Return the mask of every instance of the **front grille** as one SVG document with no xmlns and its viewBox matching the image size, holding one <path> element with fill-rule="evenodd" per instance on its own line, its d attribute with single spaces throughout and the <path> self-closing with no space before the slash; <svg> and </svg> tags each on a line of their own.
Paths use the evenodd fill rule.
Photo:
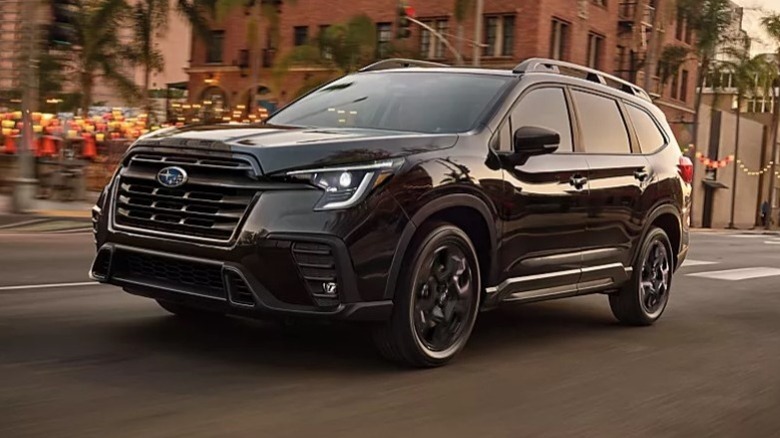
<svg viewBox="0 0 780 438">
<path fill-rule="evenodd" d="M 250 162 L 235 158 L 181 155 L 166 155 L 142 152 L 130 157 L 120 175 L 115 206 L 114 224 L 119 228 L 129 228 L 193 238 L 202 238 L 228 242 L 233 236 L 257 191 L 252 186 L 256 181 L 256 173 Z M 189 176 L 187 182 L 179 188 L 168 188 L 157 182 L 157 175 L 164 167 L 176 166 L 185 170 Z"/>
<path fill-rule="evenodd" d="M 170 258 L 143 253 L 123 251 L 116 251 L 112 265 L 112 277 L 118 278 L 161 287 L 169 287 L 173 289 L 182 290 L 199 294 L 222 298 L 226 297 L 220 266 L 201 262 Z"/>
<path fill-rule="evenodd" d="M 329 293 L 325 288 L 327 284 L 332 283 L 338 285 L 335 261 L 330 246 L 325 244 L 304 242 L 295 242 L 292 246 L 292 250 L 296 263 L 310 293 L 315 296 L 334 298 L 337 296 L 337 288 L 335 293 Z"/>
</svg>

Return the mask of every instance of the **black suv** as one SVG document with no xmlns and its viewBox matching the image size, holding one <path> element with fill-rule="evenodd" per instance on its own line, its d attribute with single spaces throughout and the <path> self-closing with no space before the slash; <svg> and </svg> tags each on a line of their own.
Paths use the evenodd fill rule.
<svg viewBox="0 0 780 438">
<path fill-rule="evenodd" d="M 672 272 L 681 264 L 688 250 L 691 162 L 682 155 L 663 114 L 639 87 L 601 72 L 558 61 L 530 58 L 511 71 L 457 68 L 410 60 L 384 60 L 316 89 L 273 115 L 264 125 L 197 126 L 158 132 L 136 141 L 93 210 L 98 253 L 90 272 L 95 280 L 120 286 L 127 292 L 155 299 L 164 309 L 181 316 L 315 317 L 370 322 L 379 351 L 389 358 L 419 367 L 446 363 L 465 346 L 479 312 L 505 302 L 527 302 L 596 293 L 607 293 L 613 314 L 624 324 L 649 325 L 658 319 L 668 303 Z"/>
</svg>

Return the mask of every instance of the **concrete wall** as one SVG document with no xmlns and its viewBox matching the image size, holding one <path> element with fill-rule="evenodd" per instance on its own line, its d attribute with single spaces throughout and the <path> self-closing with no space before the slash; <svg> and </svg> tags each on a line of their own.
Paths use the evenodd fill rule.
<svg viewBox="0 0 780 438">
<path fill-rule="evenodd" d="M 739 169 L 739 165 L 735 162 L 716 171 L 716 181 L 728 187 L 715 190 L 712 205 L 712 228 L 724 228 L 730 223 L 731 199 L 734 187 L 733 171 L 737 166 L 735 214 L 734 220 L 736 228 L 750 228 L 754 226 L 756 214 L 762 201 L 766 198 L 770 177 L 774 177 L 771 170 L 760 176 L 750 175 Z M 698 151 L 713 159 L 722 159 L 735 153 L 736 114 L 721 111 L 721 122 L 717 152 L 714 156 L 709 155 L 710 132 L 712 116 L 711 108 L 704 106 L 700 116 L 699 143 Z M 768 145 L 762 159 L 762 143 L 764 139 L 764 125 L 743 115 L 740 124 L 740 139 L 738 159 L 751 171 L 757 171 L 770 162 L 771 149 Z M 705 166 L 695 159 L 694 208 L 694 226 L 702 226 L 705 189 L 701 181 L 705 176 Z M 759 190 L 763 186 L 763 199 L 759 200 Z"/>
</svg>

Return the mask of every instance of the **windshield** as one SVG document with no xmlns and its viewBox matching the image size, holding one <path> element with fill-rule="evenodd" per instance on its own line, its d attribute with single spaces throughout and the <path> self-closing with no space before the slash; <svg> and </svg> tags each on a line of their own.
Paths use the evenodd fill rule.
<svg viewBox="0 0 780 438">
<path fill-rule="evenodd" d="M 323 87 L 285 108 L 268 120 L 269 124 L 300 126 L 324 128 L 350 127 L 430 133 L 453 133 L 469 131 L 480 121 L 489 105 L 497 98 L 511 78 L 495 75 L 455 73 L 399 72 L 383 74 L 358 74 L 345 77 Z"/>
</svg>

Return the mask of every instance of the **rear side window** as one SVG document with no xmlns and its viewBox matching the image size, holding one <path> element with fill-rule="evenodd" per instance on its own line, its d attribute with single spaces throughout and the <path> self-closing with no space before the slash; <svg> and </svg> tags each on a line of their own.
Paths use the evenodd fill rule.
<svg viewBox="0 0 780 438">
<path fill-rule="evenodd" d="M 645 111 L 631 105 L 626 105 L 630 119 L 633 123 L 639 142 L 640 149 L 642 153 L 652 153 L 665 145 L 666 141 L 658 126 L 649 114 Z"/>
<path fill-rule="evenodd" d="M 573 97 L 576 108 L 585 152 L 599 154 L 631 154 L 628 132 L 617 102 L 613 99 L 589 93 L 578 91 L 573 91 Z"/>
<path fill-rule="evenodd" d="M 557 152 L 572 152 L 572 133 L 568 109 L 563 89 L 559 88 L 542 88 L 533 90 L 522 97 L 511 113 L 511 124 L 513 132 L 518 129 L 525 126 L 533 126 L 545 128 L 558 132 L 560 136 L 560 144 Z"/>
</svg>

